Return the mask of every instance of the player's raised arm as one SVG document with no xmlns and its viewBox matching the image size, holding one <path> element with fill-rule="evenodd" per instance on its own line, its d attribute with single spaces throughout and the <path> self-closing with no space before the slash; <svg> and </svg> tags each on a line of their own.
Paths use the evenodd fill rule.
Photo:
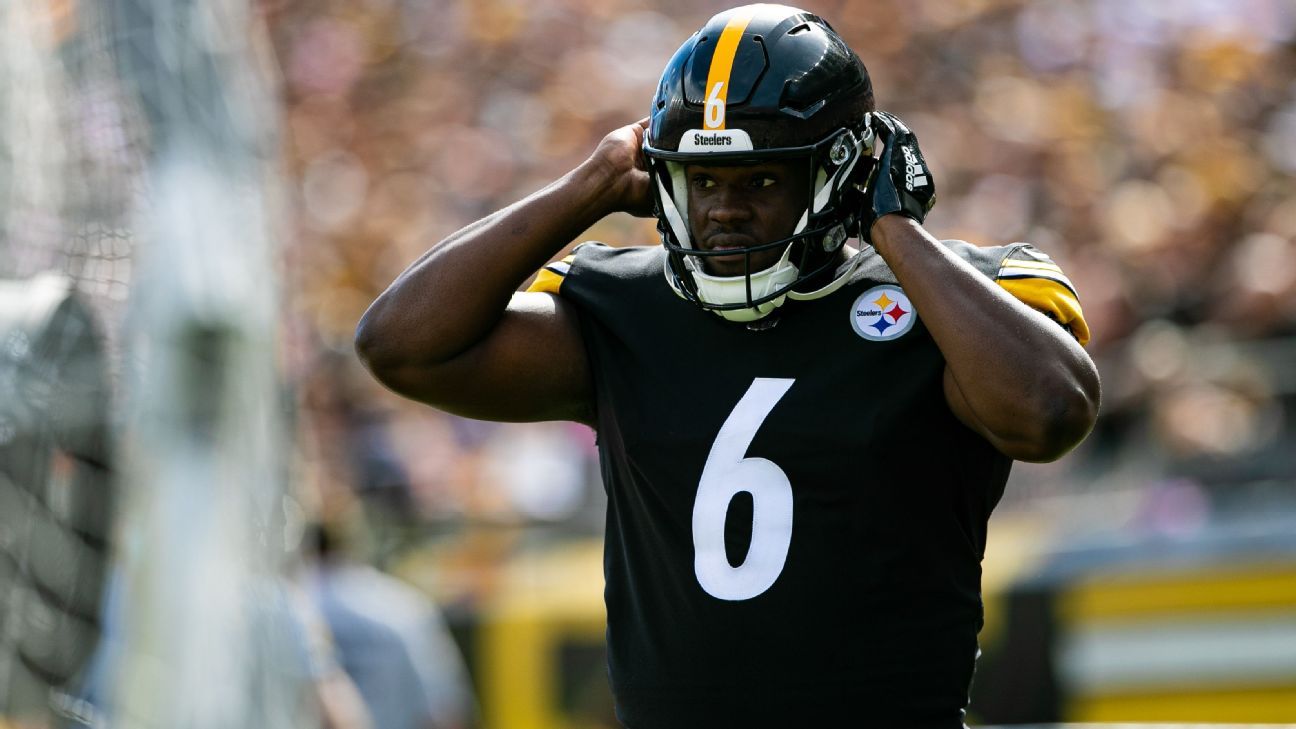
<svg viewBox="0 0 1296 729">
<path fill-rule="evenodd" d="M 921 224 L 935 197 L 916 137 L 899 119 L 883 111 L 874 115 L 882 151 L 868 195 L 871 217 L 865 221 L 871 240 L 904 287 L 945 358 L 944 391 L 952 411 L 966 425 L 983 436 L 1002 453 L 1020 461 L 1055 461 L 1082 441 L 1095 424 L 1100 400 L 1100 383 L 1096 367 L 1075 337 L 1039 310 L 1034 309 L 985 276 L 928 233 Z"/>
<path fill-rule="evenodd" d="M 477 418 L 514 421 L 564 419 L 588 422 L 593 418 L 589 367 L 574 313 L 559 298 L 545 293 L 516 293 L 518 286 L 558 251 L 602 217 L 614 212 L 650 213 L 648 182 L 641 155 L 644 122 L 620 128 L 606 136 L 587 160 L 560 179 L 523 200 L 470 225 L 440 241 L 402 273 L 370 306 L 357 327 L 355 348 L 376 379 L 398 393 L 451 412 Z"/>
</svg>

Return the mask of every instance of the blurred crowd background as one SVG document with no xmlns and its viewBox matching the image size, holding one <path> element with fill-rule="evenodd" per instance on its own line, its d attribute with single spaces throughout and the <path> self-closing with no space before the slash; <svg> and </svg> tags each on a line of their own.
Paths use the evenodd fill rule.
<svg viewBox="0 0 1296 729">
<path fill-rule="evenodd" d="M 679 44 L 730 1 L 704 0 L 256 0 L 279 76 L 280 150 L 287 218 L 281 260 L 284 385 L 293 403 L 293 487 L 300 496 L 308 567 L 298 587 L 312 597 L 341 664 L 366 700 L 400 704 L 390 687 L 420 685 L 446 726 L 543 727 L 527 691 L 553 694 L 584 718 L 562 726 L 610 726 L 610 704 L 601 657 L 600 541 L 604 503 L 592 431 L 573 424 L 502 425 L 461 419 L 397 398 L 367 377 L 352 351 L 353 329 L 368 304 L 409 264 L 443 236 L 542 187 L 581 162 L 606 132 L 645 116 L 660 72 Z M 917 132 L 940 192 L 926 227 L 936 235 L 990 245 L 1029 240 L 1055 258 L 1078 288 L 1104 384 L 1103 414 L 1089 441 L 1055 465 L 1017 464 L 990 536 L 1019 548 L 1022 522 L 1052 544 L 1096 534 L 1193 536 L 1222 523 L 1296 516 L 1296 100 L 1296 5 L 1289 0 L 803 0 L 801 5 L 829 20 L 861 56 L 872 76 L 879 107 L 898 114 Z M 128 160 L 141 120 L 113 127 L 109 88 L 87 63 L 87 97 L 77 99 L 74 121 L 93 149 L 84 171 L 93 195 L 125 199 L 146 192 L 102 183 L 104 160 Z M 94 257 L 111 271 L 83 276 L 106 290 L 92 293 L 120 303 L 129 284 L 129 234 L 104 225 Z M 617 245 L 655 244 L 654 222 L 616 214 L 581 236 Z M 45 0 L 54 36 L 77 34 L 76 0 Z M 10 227 L 42 242 L 63 235 L 53 221 L 20 217 Z M 1263 598 L 1290 610 L 1296 595 L 1284 586 Z M 1020 563 L 1020 553 L 987 559 L 987 585 L 997 565 Z M 1003 625 L 988 603 L 987 636 Z M 382 673 L 408 658 L 399 679 Z"/>
<path fill-rule="evenodd" d="M 1029 240 L 1058 260 L 1079 291 L 1106 390 L 1099 426 L 1087 443 L 1057 464 L 1017 466 L 997 519 L 1023 514 L 1055 542 L 1091 532 L 1188 535 L 1221 519 L 1296 511 L 1296 165 L 1296 6 L 1284 0 L 812 0 L 802 5 L 828 19 L 859 53 L 873 77 L 878 103 L 913 126 L 934 172 L 940 196 L 926 226 L 936 235 L 990 245 Z M 309 484 L 325 522 L 363 525 L 370 557 L 439 598 L 452 617 L 477 615 L 505 580 L 504 566 L 529 549 L 600 534 L 603 503 L 591 431 L 566 424 L 502 425 L 466 421 L 400 400 L 366 378 L 351 351 L 352 330 L 368 303 L 429 246 L 461 226 L 531 193 L 578 164 L 609 130 L 645 116 L 661 67 L 682 41 L 728 3 L 715 0 L 484 0 L 465 2 L 380 0 L 270 0 L 265 6 L 284 83 L 284 157 L 291 182 L 295 227 L 286 268 Z M 620 215 L 606 219 L 581 237 L 623 246 L 656 242 L 653 223 Z"/>
<path fill-rule="evenodd" d="M 1296 7 L 1282 0 L 823 0 L 805 4 L 828 19 L 862 56 L 873 78 L 879 105 L 905 118 L 918 133 L 936 178 L 940 197 L 927 225 L 937 235 L 991 246 L 1026 239 L 1060 262 L 1078 288 L 1105 384 L 1104 416 L 1089 443 L 1057 465 L 1019 466 L 1003 508 L 1042 508 L 1076 494 L 1121 492 L 1140 502 L 1172 490 L 1182 519 L 1201 519 L 1214 502 L 1292 476 L 1296 344 Z M 598 531 L 598 486 L 590 431 L 567 425 L 503 426 L 465 421 L 401 401 L 365 378 L 351 352 L 352 329 L 366 305 L 404 268 L 440 237 L 531 192 L 578 164 L 608 130 L 644 116 L 660 70 L 677 45 L 726 3 L 664 0 L 482 0 L 470 3 L 387 0 L 268 0 L 265 7 L 284 81 L 284 155 L 292 186 L 294 233 L 287 262 L 296 375 L 302 383 L 304 442 L 324 512 L 344 512 L 358 497 L 423 524 L 552 523 Z M 652 222 L 614 215 L 583 236 L 619 245 L 654 243 Z"/>
</svg>

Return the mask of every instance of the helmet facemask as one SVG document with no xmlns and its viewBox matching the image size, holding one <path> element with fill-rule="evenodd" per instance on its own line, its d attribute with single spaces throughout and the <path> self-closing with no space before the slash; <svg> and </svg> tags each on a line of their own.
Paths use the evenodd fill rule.
<svg viewBox="0 0 1296 729">
<path fill-rule="evenodd" d="M 839 252 L 847 239 L 857 233 L 858 189 L 871 164 L 869 128 L 866 121 L 860 129 L 841 128 L 810 146 L 708 153 L 674 152 L 645 147 L 658 216 L 658 231 L 667 252 L 665 276 L 677 294 L 689 301 L 733 321 L 753 321 L 767 315 L 789 298 L 811 298 L 828 293 L 808 288 L 828 277 L 839 261 Z M 739 166 L 798 159 L 809 168 L 807 203 L 790 237 L 737 249 L 703 250 L 692 240 L 685 169 L 686 165 Z M 745 271 L 739 276 L 718 276 L 706 273 L 706 257 L 744 255 Z M 779 248 L 784 254 L 772 265 L 758 271 L 752 268 L 752 255 Z"/>
</svg>

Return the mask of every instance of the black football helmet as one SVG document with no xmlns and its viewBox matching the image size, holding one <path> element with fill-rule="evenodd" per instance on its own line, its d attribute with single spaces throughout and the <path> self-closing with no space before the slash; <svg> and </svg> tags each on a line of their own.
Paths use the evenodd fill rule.
<svg viewBox="0 0 1296 729">
<path fill-rule="evenodd" d="M 826 21 L 809 12 L 781 5 L 761 4 L 735 8 L 714 16 L 675 53 L 664 70 L 653 103 L 644 145 L 662 242 L 667 252 L 666 279 L 681 297 L 733 321 L 751 321 L 766 316 L 788 298 L 816 298 L 836 289 L 845 276 L 832 277 L 839 251 L 847 238 L 858 235 L 863 186 L 873 166 L 870 115 L 874 107 L 871 79 L 860 59 Z M 691 241 L 685 164 L 738 165 L 801 159 L 810 169 L 806 209 L 791 237 L 738 250 L 703 251 Z M 707 275 L 701 260 L 708 255 L 731 255 L 743 252 L 747 266 L 743 276 L 722 277 Z M 751 271 L 751 254 L 776 248 L 785 249 L 777 264 L 761 271 Z"/>
</svg>

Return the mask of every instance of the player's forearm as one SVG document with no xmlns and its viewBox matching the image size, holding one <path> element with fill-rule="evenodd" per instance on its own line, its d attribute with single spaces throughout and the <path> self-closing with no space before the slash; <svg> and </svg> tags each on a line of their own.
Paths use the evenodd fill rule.
<svg viewBox="0 0 1296 729">
<path fill-rule="evenodd" d="M 465 227 L 434 246 L 398 277 L 370 307 L 357 326 L 356 348 L 371 368 L 414 363 L 427 364 L 443 362 L 459 354 L 484 337 L 498 321 L 517 287 L 569 242 L 616 207 L 606 172 L 596 163 L 588 161 L 559 180 L 519 202 Z"/>
<path fill-rule="evenodd" d="M 872 229 L 873 244 L 889 264 L 941 350 L 958 391 L 983 433 L 1008 454 L 1024 460 L 1052 460 L 1075 446 L 1091 428 L 1097 413 L 1100 384 L 1093 363 L 1077 342 L 1060 327 L 1022 303 L 966 263 L 910 219 L 894 215 L 882 217 Z"/>
</svg>

